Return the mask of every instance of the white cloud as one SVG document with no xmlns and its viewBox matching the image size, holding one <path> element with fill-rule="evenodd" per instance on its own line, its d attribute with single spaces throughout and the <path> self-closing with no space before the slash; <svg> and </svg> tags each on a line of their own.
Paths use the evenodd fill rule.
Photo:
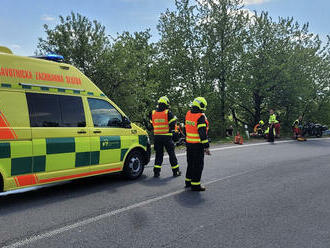
<svg viewBox="0 0 330 248">
<path fill-rule="evenodd" d="M 42 14 L 41 20 L 45 21 L 49 21 L 50 22 L 55 20 L 56 18 L 45 14 L 43 16 Z"/>
<path fill-rule="evenodd" d="M 253 5 L 262 4 L 270 1 L 272 0 L 243 0 L 243 3 L 246 5 Z"/>
<path fill-rule="evenodd" d="M 21 46 L 17 44 L 13 44 L 9 46 L 12 48 L 15 49 L 21 49 Z"/>
</svg>

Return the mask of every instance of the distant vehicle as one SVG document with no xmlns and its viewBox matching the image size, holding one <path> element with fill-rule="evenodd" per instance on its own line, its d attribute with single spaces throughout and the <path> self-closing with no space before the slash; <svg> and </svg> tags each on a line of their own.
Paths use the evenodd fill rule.
<svg viewBox="0 0 330 248">
<path fill-rule="evenodd" d="M 309 137 L 310 136 L 322 137 L 324 131 L 328 130 L 327 126 L 322 125 L 320 124 L 316 124 L 311 122 L 307 122 L 303 127 L 303 130 L 306 135 L 307 133 Z"/>
<path fill-rule="evenodd" d="M 102 92 L 95 84 L 76 68 L 68 64 L 62 63 L 63 57 L 56 55 L 49 55 L 38 58 L 15 56 L 8 48 L 0 47 L 0 191 L 5 191 L 32 186 L 115 172 L 121 172 L 130 179 L 136 179 L 143 173 L 144 167 L 150 160 L 150 142 L 146 131 L 129 121 L 128 117 L 109 99 Z"/>
<path fill-rule="evenodd" d="M 330 135 L 330 130 L 328 129 L 324 131 L 323 130 L 323 135 Z"/>
</svg>

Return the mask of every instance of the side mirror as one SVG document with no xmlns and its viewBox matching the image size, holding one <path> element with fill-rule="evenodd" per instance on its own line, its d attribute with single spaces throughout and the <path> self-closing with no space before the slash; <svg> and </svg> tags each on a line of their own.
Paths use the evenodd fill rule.
<svg viewBox="0 0 330 248">
<path fill-rule="evenodd" d="M 122 120 L 122 124 L 123 128 L 131 128 L 131 121 L 127 118 L 129 117 L 123 116 Z"/>
</svg>

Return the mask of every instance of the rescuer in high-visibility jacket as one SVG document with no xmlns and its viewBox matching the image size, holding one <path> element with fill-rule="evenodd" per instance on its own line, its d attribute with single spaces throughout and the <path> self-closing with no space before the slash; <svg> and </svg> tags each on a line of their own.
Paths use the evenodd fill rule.
<svg viewBox="0 0 330 248">
<path fill-rule="evenodd" d="M 276 133 L 274 135 L 275 126 L 278 122 L 279 123 L 273 109 L 270 109 L 269 112 L 270 113 L 269 122 L 268 121 L 269 125 L 268 142 L 274 142 Z"/>
<path fill-rule="evenodd" d="M 186 137 L 187 157 L 187 163 L 188 163 L 185 182 L 186 187 L 191 187 L 191 190 L 196 191 L 205 191 L 205 187 L 201 185 L 201 177 L 204 165 L 204 153 L 211 156 L 209 149 L 209 143 L 207 133 L 208 133 L 209 123 L 204 113 L 203 113 L 206 109 L 207 105 L 207 101 L 202 97 L 197 97 L 192 104 L 191 110 L 187 112 L 185 120 Z"/>
<path fill-rule="evenodd" d="M 263 135 L 264 131 L 264 121 L 262 120 L 260 120 L 258 124 L 255 125 L 253 130 L 254 134 L 261 135 Z"/>
<path fill-rule="evenodd" d="M 164 152 L 164 146 L 168 154 L 174 178 L 181 175 L 178 162 L 175 153 L 175 147 L 172 138 L 174 130 L 175 130 L 176 118 L 169 109 L 169 99 L 165 96 L 159 98 L 158 105 L 157 109 L 152 111 L 150 118 L 150 122 L 152 123 L 154 136 L 154 148 L 156 153 L 155 157 L 154 170 L 154 177 L 159 177 L 163 160 Z"/>
<path fill-rule="evenodd" d="M 294 137 L 299 140 L 307 140 L 304 138 L 305 134 L 306 131 L 303 130 L 302 116 L 299 116 L 298 119 L 293 122 L 292 127 Z"/>
</svg>

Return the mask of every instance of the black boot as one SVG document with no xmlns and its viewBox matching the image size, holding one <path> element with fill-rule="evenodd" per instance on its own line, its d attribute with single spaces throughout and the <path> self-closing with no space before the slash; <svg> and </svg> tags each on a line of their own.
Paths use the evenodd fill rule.
<svg viewBox="0 0 330 248">
<path fill-rule="evenodd" d="M 191 183 L 189 182 L 185 182 L 185 188 L 190 188 L 191 187 Z"/>
<path fill-rule="evenodd" d="M 154 177 L 156 178 L 160 177 L 160 172 L 158 171 L 156 172 L 154 172 Z"/>
<path fill-rule="evenodd" d="M 190 188 L 191 186 L 191 179 L 186 178 L 185 181 L 185 188 Z"/>
<path fill-rule="evenodd" d="M 195 185 L 193 186 L 191 186 L 191 190 L 194 191 L 204 191 L 207 189 L 205 187 L 201 185 L 196 185 L 198 186 Z"/>
<path fill-rule="evenodd" d="M 173 171 L 173 177 L 176 177 L 181 176 L 181 171 L 178 169 L 174 170 Z"/>
<path fill-rule="evenodd" d="M 160 169 L 158 168 L 154 168 L 154 177 L 156 178 L 160 177 Z"/>
</svg>

